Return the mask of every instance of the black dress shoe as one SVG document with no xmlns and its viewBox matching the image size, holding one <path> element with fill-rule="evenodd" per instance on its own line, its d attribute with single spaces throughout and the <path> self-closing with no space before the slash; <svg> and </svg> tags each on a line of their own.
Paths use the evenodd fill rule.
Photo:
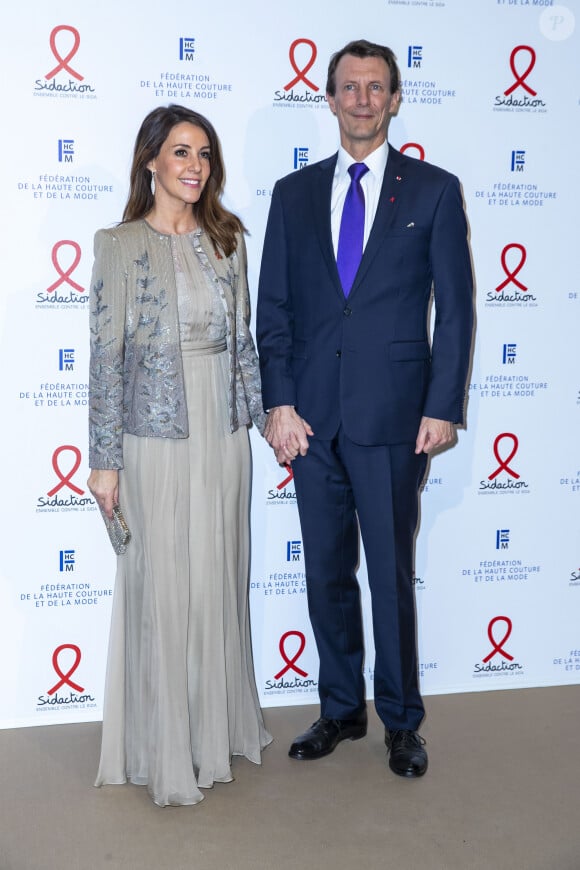
<svg viewBox="0 0 580 870">
<path fill-rule="evenodd" d="M 427 753 L 424 747 L 425 741 L 416 731 L 408 730 L 385 730 L 385 742 L 389 755 L 389 767 L 395 774 L 406 777 L 420 777 L 426 772 L 428 765 Z"/>
<path fill-rule="evenodd" d="M 356 740 L 365 736 L 367 732 L 367 715 L 365 710 L 354 719 L 330 719 L 323 717 L 319 718 L 306 732 L 298 736 L 291 746 L 288 754 L 291 758 L 301 760 L 311 760 L 320 758 L 331 753 L 341 741 L 347 739 Z"/>
</svg>

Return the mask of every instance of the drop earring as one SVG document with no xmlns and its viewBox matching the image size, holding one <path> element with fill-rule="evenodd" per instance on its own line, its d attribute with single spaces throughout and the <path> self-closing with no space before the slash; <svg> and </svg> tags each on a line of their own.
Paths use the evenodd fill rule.
<svg viewBox="0 0 580 870">
<path fill-rule="evenodd" d="M 154 197 L 155 194 L 156 187 L 155 178 L 155 171 L 151 171 L 151 180 L 150 184 L 151 192 Z"/>
</svg>

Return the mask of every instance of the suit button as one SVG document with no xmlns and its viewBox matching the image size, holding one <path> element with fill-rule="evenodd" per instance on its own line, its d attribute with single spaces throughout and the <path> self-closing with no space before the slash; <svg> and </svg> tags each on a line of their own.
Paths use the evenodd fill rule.
<svg viewBox="0 0 580 870">
<path fill-rule="evenodd" d="M 343 311 L 344 316 L 348 317 L 351 315 L 352 311 L 350 308 L 350 307 L 347 306 Z"/>
<path fill-rule="evenodd" d="M 336 352 L 336 357 L 339 358 L 341 357 L 341 352 L 342 351 L 338 350 Z"/>
</svg>

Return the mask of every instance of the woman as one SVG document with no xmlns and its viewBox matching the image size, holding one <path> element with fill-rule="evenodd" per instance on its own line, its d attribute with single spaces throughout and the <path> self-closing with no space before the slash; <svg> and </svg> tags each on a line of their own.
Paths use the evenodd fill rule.
<svg viewBox="0 0 580 870">
<path fill-rule="evenodd" d="M 204 798 L 199 789 L 232 780 L 230 757 L 238 753 L 259 764 L 261 749 L 270 742 L 259 708 L 252 667 L 247 604 L 250 464 L 247 426 L 252 420 L 262 432 L 264 421 L 255 348 L 248 329 L 249 310 L 243 225 L 220 204 L 225 173 L 216 132 L 202 115 L 173 104 L 155 109 L 146 117 L 137 136 L 124 222 L 114 229 L 97 231 L 91 293 L 91 319 L 89 488 L 108 517 L 118 502 L 133 536 L 124 555 L 118 558 L 105 696 L 101 759 L 96 784 L 131 782 L 146 785 L 157 805 L 193 804 Z"/>
</svg>

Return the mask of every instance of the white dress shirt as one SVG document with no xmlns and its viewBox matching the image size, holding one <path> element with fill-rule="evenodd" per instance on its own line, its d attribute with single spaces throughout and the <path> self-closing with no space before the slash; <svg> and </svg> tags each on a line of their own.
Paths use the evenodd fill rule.
<svg viewBox="0 0 580 870">
<path fill-rule="evenodd" d="M 376 213 L 388 156 L 389 145 L 386 141 L 363 160 L 369 171 L 362 176 L 361 183 L 365 198 L 365 218 L 364 227 L 363 250 L 367 243 Z M 333 180 L 331 198 L 331 227 L 335 258 L 337 253 L 341 220 L 346 196 L 351 180 L 348 170 L 351 165 L 357 162 L 341 145 L 339 152 Z"/>
</svg>

